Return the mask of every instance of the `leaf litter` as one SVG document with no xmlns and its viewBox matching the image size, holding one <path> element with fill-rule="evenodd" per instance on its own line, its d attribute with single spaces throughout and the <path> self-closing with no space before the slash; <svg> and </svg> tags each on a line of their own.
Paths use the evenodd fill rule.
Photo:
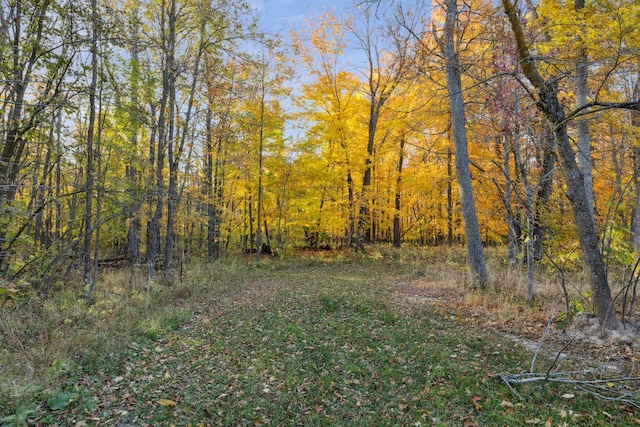
<svg viewBox="0 0 640 427">
<path fill-rule="evenodd" d="M 529 402 L 519 402 L 495 376 L 496 372 L 526 368 L 526 354 L 486 330 L 470 307 L 459 308 L 458 300 L 430 294 L 426 304 L 407 310 L 408 302 L 399 307 L 397 287 L 392 284 L 405 280 L 381 267 L 351 263 L 317 264 L 310 267 L 260 271 L 238 291 L 209 302 L 206 309 L 175 330 L 164 332 L 150 345 L 134 344 L 135 351 L 112 355 L 112 372 L 101 372 L 83 377 L 69 388 L 73 393 L 73 404 L 51 417 L 61 425 L 89 421 L 97 425 L 354 425 L 452 425 L 522 424 L 532 420 L 562 420 L 561 411 L 571 411 L 580 421 L 592 426 L 608 417 L 589 399 L 560 399 L 561 392 L 536 391 Z M 632 409 L 625 407 L 613 415 L 617 421 L 635 416 Z M 532 391 L 535 385 L 524 385 L 525 391 Z"/>
</svg>

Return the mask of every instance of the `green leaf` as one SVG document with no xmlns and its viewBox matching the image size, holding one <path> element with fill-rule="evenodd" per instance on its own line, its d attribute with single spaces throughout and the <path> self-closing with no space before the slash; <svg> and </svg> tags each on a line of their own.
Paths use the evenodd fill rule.
<svg viewBox="0 0 640 427">
<path fill-rule="evenodd" d="M 70 397 L 65 394 L 59 394 L 61 395 L 54 396 L 48 399 L 47 403 L 48 403 L 50 410 L 57 411 L 66 409 L 70 402 Z"/>
<path fill-rule="evenodd" d="M 35 407 L 30 405 L 23 405 L 18 407 L 15 413 L 6 417 L 0 418 L 0 426 L 3 427 L 24 426 L 28 426 L 27 418 L 35 412 Z"/>
</svg>

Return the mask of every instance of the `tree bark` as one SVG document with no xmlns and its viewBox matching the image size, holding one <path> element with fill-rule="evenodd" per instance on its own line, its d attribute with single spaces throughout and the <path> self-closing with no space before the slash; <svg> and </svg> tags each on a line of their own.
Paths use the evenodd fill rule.
<svg viewBox="0 0 640 427">
<path fill-rule="evenodd" d="M 589 125 L 587 118 L 581 118 L 577 124 L 577 130 L 578 166 L 582 174 L 589 207 L 591 215 L 594 216 L 594 205 L 593 182 L 592 164 Z M 588 90 L 588 60 L 586 46 L 586 42 L 581 39 L 578 55 L 576 62 L 576 108 L 582 108 L 587 104 Z M 575 0 L 574 10 L 579 14 L 581 10 L 585 8 L 585 0 Z M 584 23 L 581 23 L 581 33 L 579 37 L 583 38 L 584 32 Z"/>
<path fill-rule="evenodd" d="M 447 245 L 451 248 L 453 245 L 453 182 L 452 159 L 453 155 L 450 145 L 447 149 Z"/>
<path fill-rule="evenodd" d="M 469 165 L 466 123 L 459 62 L 455 44 L 455 31 L 458 13 L 456 0 L 446 0 L 446 14 L 443 39 L 441 44 L 445 59 L 447 90 L 448 88 L 451 120 L 455 151 L 455 161 L 457 180 L 458 184 L 470 266 L 474 276 L 474 280 L 484 289 L 487 284 L 487 276 L 482 243 L 473 195 Z"/>
</svg>

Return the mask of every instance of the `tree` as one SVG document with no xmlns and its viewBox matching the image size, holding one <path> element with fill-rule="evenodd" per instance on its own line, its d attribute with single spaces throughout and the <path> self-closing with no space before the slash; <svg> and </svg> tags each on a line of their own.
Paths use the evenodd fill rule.
<svg viewBox="0 0 640 427">
<path fill-rule="evenodd" d="M 451 122 L 455 151 L 456 174 L 459 188 L 469 262 L 476 281 L 483 289 L 488 282 L 481 237 L 477 217 L 470 174 L 467 141 L 466 123 L 461 76 L 461 71 L 456 50 L 456 31 L 458 16 L 458 6 L 456 0 L 445 0 L 445 20 L 442 37 L 438 41 L 444 57 L 446 78 L 449 101 Z"/>
<path fill-rule="evenodd" d="M 557 83 L 552 79 L 545 80 L 540 73 L 535 57 L 530 54 L 528 44 L 525 38 L 516 7 L 510 0 L 501 0 L 511 25 L 523 73 L 537 91 L 536 105 L 542 112 L 553 127 L 567 187 L 567 196 L 572 206 L 573 214 L 585 262 L 590 274 L 590 282 L 593 298 L 594 312 L 600 321 L 603 328 L 615 329 L 618 325 L 604 263 L 599 249 L 594 220 L 591 211 L 582 173 L 577 165 L 575 152 L 571 146 L 567 129 L 567 122 L 574 114 L 567 115 L 559 99 Z M 636 102 L 636 108 L 640 108 L 640 102 Z"/>
<path fill-rule="evenodd" d="M 91 295 L 95 286 L 95 281 L 90 280 L 92 266 L 91 259 L 91 239 L 93 234 L 92 223 L 92 209 L 94 186 L 94 139 L 96 135 L 96 99 L 98 88 L 98 15 L 97 0 L 91 0 L 91 40 L 90 44 L 91 62 L 91 81 L 89 89 L 89 112 L 87 136 L 86 159 L 86 178 L 85 185 L 86 189 L 85 210 L 85 230 L 83 256 L 84 268 L 84 272 L 83 276 L 85 289 L 87 294 Z"/>
<path fill-rule="evenodd" d="M 346 29 L 350 28 L 350 21 L 340 22 L 327 13 L 310 35 L 312 47 L 304 51 L 300 45 L 302 59 L 313 80 L 302 88 L 306 103 L 302 103 L 302 115 L 312 123 L 308 135 L 311 151 L 320 144 L 323 161 L 323 175 L 331 177 L 327 185 L 321 187 L 317 203 L 317 218 L 306 226 L 310 247 L 317 246 L 321 225 L 331 212 L 326 204 L 328 200 L 346 200 L 338 205 L 339 211 L 334 214 L 347 222 L 344 225 L 344 240 L 347 247 L 355 243 L 357 227 L 358 195 L 356 191 L 358 175 L 364 176 L 366 156 L 358 156 L 354 154 L 366 150 L 366 140 L 358 137 L 367 133 L 363 125 L 367 123 L 362 111 L 366 104 L 358 92 L 361 84 L 360 80 L 352 73 L 342 69 L 341 57 L 344 53 L 347 43 Z"/>
<path fill-rule="evenodd" d="M 70 19 L 62 20 L 60 31 L 54 34 L 47 30 L 58 16 L 58 6 L 47 0 L 40 2 L 26 2 L 20 0 L 1 5 L 0 15 L 0 37 L 2 41 L 0 48 L 0 75 L 2 79 L 1 102 L 1 120 L 3 125 L 0 132 L 0 269 L 4 274 L 8 268 L 8 251 L 25 228 L 21 226 L 17 228 L 17 234 L 11 235 L 9 231 L 10 226 L 23 222 L 15 220 L 12 206 L 21 184 L 21 171 L 30 152 L 30 137 L 46 119 L 48 111 L 54 109 L 57 100 L 61 100 L 62 84 L 68 71 L 72 64 L 75 51 L 60 46 L 72 45 L 71 40 L 73 36 Z"/>
<path fill-rule="evenodd" d="M 376 234 L 372 229 L 374 223 L 370 217 L 372 201 L 371 189 L 373 165 L 376 158 L 375 146 L 376 140 L 376 135 L 383 108 L 402 80 L 409 78 L 412 70 L 412 55 L 411 34 L 407 32 L 394 31 L 389 21 L 386 27 L 372 29 L 373 21 L 371 10 L 366 9 L 364 15 L 365 27 L 363 31 L 355 33 L 366 56 L 366 67 L 364 72 L 366 84 L 365 92 L 369 103 L 367 126 L 367 141 L 365 159 L 365 167 L 363 175 L 358 223 L 358 233 L 356 249 L 362 249 L 365 242 L 370 243 Z M 384 34 L 388 40 L 376 40 L 374 34 Z"/>
</svg>

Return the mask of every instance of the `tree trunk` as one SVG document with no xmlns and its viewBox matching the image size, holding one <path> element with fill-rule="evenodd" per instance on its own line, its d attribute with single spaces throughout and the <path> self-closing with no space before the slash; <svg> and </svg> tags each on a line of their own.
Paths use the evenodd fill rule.
<svg viewBox="0 0 640 427">
<path fill-rule="evenodd" d="M 507 235 L 509 268 L 513 270 L 518 266 L 518 255 L 520 252 L 520 238 L 512 206 L 512 202 L 513 184 L 511 179 L 510 160 L 510 146 L 508 137 L 505 135 L 502 136 L 503 164 L 503 172 L 505 179 L 504 203 L 507 215 L 508 237 Z"/>
<path fill-rule="evenodd" d="M 393 226 L 393 247 L 400 248 L 401 246 L 401 226 L 400 222 L 401 218 L 400 215 L 401 207 L 402 185 L 402 175 L 404 159 L 405 138 L 403 136 L 400 141 L 397 169 L 397 175 L 396 184 L 394 213 Z"/>
<path fill-rule="evenodd" d="M 140 244 L 140 214 L 139 210 L 140 206 L 136 193 L 137 181 L 137 170 L 135 164 L 138 146 L 138 118 L 136 113 L 139 101 L 138 92 L 140 71 L 137 35 L 139 30 L 137 19 L 134 22 L 134 28 L 132 32 L 134 36 L 132 44 L 130 48 L 132 69 L 130 86 L 132 111 L 129 116 L 130 118 L 131 128 L 129 138 L 132 148 L 132 154 L 126 168 L 126 175 L 128 183 L 130 187 L 129 196 L 131 199 L 131 206 L 130 210 L 127 214 L 127 247 L 126 251 L 128 260 L 135 264 L 141 263 Z"/>
<path fill-rule="evenodd" d="M 446 75 L 446 80 L 449 97 L 451 121 L 455 151 L 455 164 L 467 245 L 468 256 L 474 279 L 483 289 L 487 286 L 487 275 L 481 238 L 473 195 L 469 164 L 465 114 L 459 63 L 455 43 L 455 31 L 458 13 L 456 0 L 446 0 L 446 15 L 442 47 L 445 59 Z"/>
<path fill-rule="evenodd" d="M 452 160 L 453 154 L 451 148 L 447 146 L 447 245 L 452 248 L 453 244 L 453 175 Z"/>
<path fill-rule="evenodd" d="M 282 223 L 284 220 L 285 205 L 287 201 L 287 187 L 289 179 L 290 178 L 294 162 L 292 161 L 287 162 L 288 168 L 283 181 L 281 190 L 281 194 L 278 201 L 278 209 L 277 232 L 276 240 L 277 248 L 277 254 L 281 256 L 281 252 L 283 245 L 283 230 Z M 320 223 L 317 224 L 317 229 L 319 229 Z M 286 220 L 285 223 L 286 226 Z"/>
<path fill-rule="evenodd" d="M 164 263 L 163 275 L 165 279 L 169 278 L 170 273 L 173 267 L 173 261 L 175 245 L 175 234 L 174 230 L 175 216 L 177 211 L 178 199 L 177 184 L 179 149 L 175 140 L 176 106 L 176 71 L 175 67 L 176 23 L 177 19 L 176 0 L 170 0 L 168 19 L 168 32 L 165 46 L 164 47 L 166 58 L 165 68 L 163 72 L 166 76 L 166 88 L 168 95 L 167 134 L 166 139 L 168 163 L 169 163 L 169 182 L 167 194 L 167 208 L 165 238 Z"/>
<path fill-rule="evenodd" d="M 633 176 L 635 195 L 635 204 L 633 212 L 632 227 L 632 234 L 634 250 L 636 253 L 640 252 L 640 147 L 634 146 L 632 150 L 633 156 L 634 178 Z M 640 132 L 640 111 L 632 112 L 632 125 L 636 130 Z M 638 72 L 636 76 L 636 81 L 633 92 L 633 98 L 637 100 L 640 96 L 640 72 Z M 638 61 L 638 69 L 640 69 L 640 58 Z"/>
<path fill-rule="evenodd" d="M 260 263 L 262 240 L 261 226 L 262 216 L 263 174 L 264 127 L 265 114 L 265 99 L 266 93 L 265 82 L 265 78 L 264 74 L 267 70 L 262 70 L 261 88 L 259 128 L 258 172 L 257 217 L 256 251 L 256 261 Z"/>
<path fill-rule="evenodd" d="M 526 225 L 526 255 L 527 275 L 526 300 L 530 302 L 533 301 L 535 272 L 534 245 L 534 221 L 535 215 L 533 197 L 533 191 L 529 182 L 529 171 L 523 159 L 520 141 L 520 136 L 519 125 L 516 124 L 513 137 L 514 155 L 517 168 L 519 169 L 525 194 Z M 516 117 L 518 116 L 519 100 L 516 93 Z"/>
<path fill-rule="evenodd" d="M 583 178 L 587 200 L 591 215 L 594 216 L 594 204 L 593 183 L 592 164 L 589 125 L 587 117 L 579 119 L 577 126 L 577 146 L 578 150 L 577 163 Z M 576 108 L 584 107 L 587 103 L 588 91 L 588 60 L 586 46 L 586 42 L 584 39 L 584 23 L 581 23 L 580 46 L 576 63 Z M 579 14 L 581 10 L 585 8 L 585 0 L 575 0 L 574 10 Z"/>
<path fill-rule="evenodd" d="M 370 243 L 372 240 L 372 234 L 370 212 L 371 194 L 371 185 L 375 138 L 380 111 L 385 101 L 383 94 L 378 100 L 377 95 L 378 87 L 373 84 L 372 77 L 370 77 L 370 110 L 368 124 L 367 149 L 365 160 L 365 168 L 362 181 L 361 200 L 358 221 L 358 225 L 357 248 L 361 250 L 364 248 L 364 243 Z"/>
<path fill-rule="evenodd" d="M 212 124 L 213 118 L 213 106 L 210 101 L 207 109 L 206 120 L 206 131 L 203 175 L 204 175 L 203 183 L 204 187 L 202 191 L 206 201 L 205 206 L 207 218 L 207 235 L 206 244 L 208 258 L 217 259 L 216 236 L 216 231 L 219 230 L 218 221 L 216 214 L 216 206 L 214 202 L 213 173 L 214 175 L 213 142 L 213 128 Z"/>
<path fill-rule="evenodd" d="M 544 221 L 542 213 L 550 212 L 548 206 L 551 194 L 554 174 L 556 157 L 554 140 L 549 129 L 549 134 L 543 136 L 542 147 L 542 155 L 543 159 L 542 170 L 537 186 L 538 190 L 535 197 L 534 240 L 534 251 L 535 259 L 539 261 L 543 258 L 544 250 L 544 240 L 546 232 L 548 228 Z"/>
<path fill-rule="evenodd" d="M 83 256 L 84 269 L 83 278 L 86 294 L 90 296 L 93 290 L 90 279 L 92 266 L 91 256 L 92 219 L 93 181 L 94 177 L 93 164 L 94 153 L 93 150 L 94 134 L 96 119 L 96 103 L 97 81 L 98 66 L 97 61 L 97 23 L 98 19 L 97 4 L 97 0 L 91 0 L 91 9 L 92 33 L 90 52 L 91 50 L 91 64 L 92 68 L 91 81 L 89 89 L 89 121 L 88 125 L 86 154 L 87 156 L 85 189 L 86 187 L 85 212 L 85 230 Z"/>
<path fill-rule="evenodd" d="M 538 70 L 534 59 L 530 56 L 515 6 L 508 0 L 502 0 L 503 6 L 509 18 L 514 35 L 523 72 L 526 78 L 536 87 L 538 94 L 537 107 L 553 125 L 558 151 L 563 167 L 563 172 L 567 188 L 566 194 L 572 206 L 573 214 L 585 263 L 590 275 L 590 281 L 594 311 L 603 327 L 609 329 L 614 329 L 618 328 L 618 321 L 613 306 L 613 302 L 604 264 L 598 245 L 598 240 L 586 190 L 583 178 L 576 161 L 576 155 L 571 146 L 567 129 L 564 110 L 558 98 L 558 90 L 555 85 L 544 80 Z"/>
<path fill-rule="evenodd" d="M 633 210 L 632 229 L 632 233 L 634 252 L 636 253 L 640 252 L 640 147 L 633 147 L 633 154 L 634 176 L 633 178 L 635 195 L 635 205 Z"/>
<path fill-rule="evenodd" d="M 149 209 L 149 218 L 147 224 L 147 237 L 146 242 L 147 246 L 148 280 L 153 279 L 155 275 L 155 264 L 160 251 L 160 245 L 161 239 L 160 232 L 161 228 L 160 224 L 164 203 L 164 181 L 163 174 L 165 151 L 164 145 L 165 139 L 165 112 L 167 96 L 163 89 L 163 96 L 160 102 L 157 125 L 152 128 L 150 139 L 150 145 L 149 158 L 150 168 L 153 173 L 154 184 L 152 186 L 151 201 Z M 155 116 L 154 108 L 152 108 L 152 116 Z"/>
</svg>

